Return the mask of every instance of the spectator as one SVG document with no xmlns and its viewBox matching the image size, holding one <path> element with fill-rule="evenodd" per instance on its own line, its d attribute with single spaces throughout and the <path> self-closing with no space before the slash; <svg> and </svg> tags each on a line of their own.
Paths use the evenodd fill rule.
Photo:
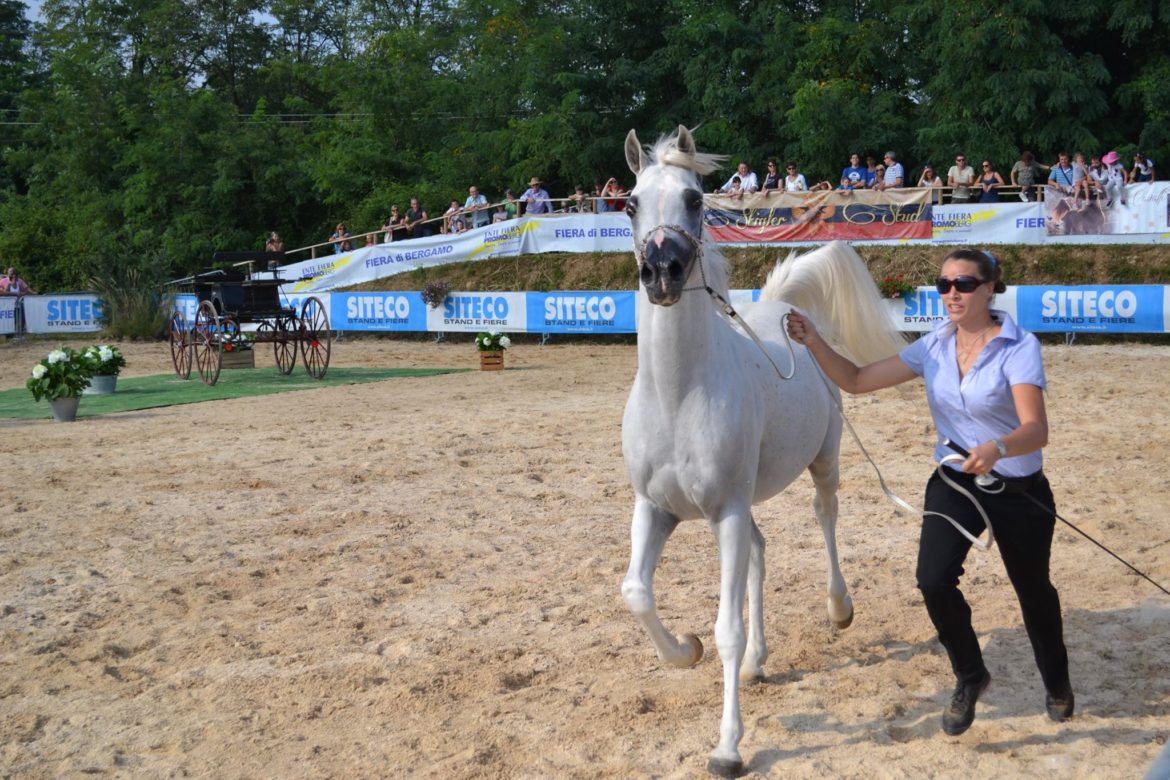
<svg viewBox="0 0 1170 780">
<path fill-rule="evenodd" d="M 476 228 L 485 226 L 489 223 L 490 219 L 489 205 L 486 196 L 480 193 L 475 185 L 469 186 L 469 195 L 464 204 L 464 211 L 470 214 L 470 218 L 466 220 L 471 226 Z"/>
<path fill-rule="evenodd" d="M 882 189 L 900 188 L 904 186 L 904 169 L 901 163 L 898 162 L 895 152 L 889 150 L 884 157 L 886 168 L 882 185 Z"/>
<path fill-rule="evenodd" d="M 1090 200 L 1098 200 L 1104 192 L 1108 173 L 1108 167 L 1103 163 L 1100 155 L 1093 154 L 1090 157 L 1091 162 L 1087 170 L 1086 185 Z"/>
<path fill-rule="evenodd" d="M 934 205 L 943 205 L 942 190 L 943 184 L 942 180 L 935 172 L 933 165 L 928 164 L 924 169 L 922 174 L 917 184 L 918 188 L 929 188 L 931 191 L 929 195 L 930 202 Z"/>
<path fill-rule="evenodd" d="M 981 163 L 982 172 L 979 181 L 980 192 L 979 203 L 999 203 L 999 188 L 1005 184 L 1002 177 L 995 169 L 991 161 L 985 160 Z"/>
<path fill-rule="evenodd" d="M 886 167 L 882 164 L 876 164 L 873 170 L 873 174 L 874 178 L 870 186 L 874 189 L 880 190 L 884 188 L 883 186 L 885 177 Z"/>
<path fill-rule="evenodd" d="M 1091 184 L 1089 174 L 1088 167 L 1086 163 L 1084 154 L 1078 151 L 1074 153 L 1072 163 L 1078 174 L 1077 178 L 1076 193 L 1078 199 L 1082 194 L 1087 202 L 1090 197 Z"/>
<path fill-rule="evenodd" d="M 507 212 L 505 203 L 499 203 L 497 207 L 496 211 L 493 215 L 492 222 L 498 224 L 510 219 Z"/>
<path fill-rule="evenodd" d="M 767 172 L 761 190 L 766 197 L 773 191 L 779 190 L 781 183 L 780 175 L 779 174 L 777 164 L 774 160 L 767 161 Z"/>
<path fill-rule="evenodd" d="M 755 173 L 751 171 L 745 161 L 740 161 L 737 167 L 737 171 L 718 192 L 730 194 L 732 180 L 738 175 L 739 181 L 738 194 L 730 195 L 732 197 L 742 197 L 743 194 L 755 192 L 759 189 L 758 180 Z"/>
<path fill-rule="evenodd" d="M 1105 208 L 1109 208 L 1116 202 L 1126 206 L 1126 189 L 1127 173 L 1124 167 L 1119 163 L 1120 155 L 1115 151 L 1111 151 L 1102 156 L 1102 163 L 1107 166 L 1104 191 L 1106 196 Z"/>
<path fill-rule="evenodd" d="M 271 231 L 265 245 L 265 251 L 281 253 L 284 251 L 284 246 L 283 241 L 276 231 Z"/>
<path fill-rule="evenodd" d="M 6 293 L 12 295 L 17 295 L 36 294 L 35 290 L 19 275 L 15 267 L 9 267 L 5 276 L 0 281 L 0 292 Z"/>
<path fill-rule="evenodd" d="M 1075 195 L 1083 175 L 1070 161 L 1068 153 L 1061 151 L 1058 156 L 1058 164 L 1050 169 L 1048 185 L 1054 188 L 1060 193 L 1066 195 Z"/>
<path fill-rule="evenodd" d="M 577 184 L 574 188 L 574 193 L 568 197 L 569 203 L 567 210 L 572 213 L 588 213 L 591 209 L 591 202 L 585 192 L 583 185 Z"/>
<path fill-rule="evenodd" d="M 513 190 L 509 188 L 505 192 L 505 202 L 504 207 L 508 219 L 515 219 L 519 213 L 519 204 L 516 198 Z"/>
<path fill-rule="evenodd" d="M 786 192 L 808 192 L 808 187 L 807 182 L 803 174 L 799 173 L 795 162 L 788 162 L 786 165 L 786 174 L 784 182 Z"/>
<path fill-rule="evenodd" d="M 599 181 L 595 181 L 592 190 L 591 198 L 595 212 L 600 213 L 607 211 L 603 198 L 603 186 Z"/>
<path fill-rule="evenodd" d="M 421 206 L 419 199 L 413 196 L 410 201 L 410 206 L 405 215 L 403 222 L 406 228 L 409 238 L 416 238 L 431 236 L 431 227 L 425 222 L 430 218 L 425 208 Z"/>
<path fill-rule="evenodd" d="M 344 223 L 339 223 L 334 232 L 328 240 L 334 245 L 334 253 L 352 252 L 353 246 L 350 235 Z"/>
<path fill-rule="evenodd" d="M 1036 201 L 1035 185 L 1040 176 L 1040 170 L 1050 168 L 1036 161 L 1031 151 L 1023 150 L 1011 170 L 1009 176 L 1011 185 L 1020 187 L 1020 200 L 1027 202 Z"/>
<path fill-rule="evenodd" d="M 622 186 L 617 182 L 616 178 L 609 178 L 603 191 L 604 201 L 608 211 L 615 212 L 624 211 L 626 204 L 626 192 Z"/>
<path fill-rule="evenodd" d="M 850 165 L 842 170 L 839 188 L 845 190 L 864 189 L 872 185 L 872 174 L 868 168 L 862 167 L 859 154 L 853 153 L 850 157 Z"/>
<path fill-rule="evenodd" d="M 743 193 L 742 185 L 742 181 L 738 174 L 734 174 L 726 185 L 716 192 L 725 194 L 729 197 L 734 198 L 741 197 Z"/>
<path fill-rule="evenodd" d="M 823 191 L 830 190 L 834 189 L 832 184 L 828 181 L 823 180 L 809 187 L 809 192 L 816 191 Z"/>
<path fill-rule="evenodd" d="M 1129 175 L 1129 181 L 1132 183 L 1155 182 L 1155 177 L 1154 161 L 1148 159 L 1144 153 L 1138 152 L 1134 154 L 1134 166 Z"/>
<path fill-rule="evenodd" d="M 389 216 L 381 229 L 385 231 L 384 240 L 386 243 L 398 240 L 402 240 L 408 237 L 408 231 L 405 225 L 405 218 L 400 214 L 398 205 L 394 203 L 391 207 Z"/>
<path fill-rule="evenodd" d="M 442 223 L 442 231 L 451 234 L 464 232 L 467 228 L 467 224 L 461 208 L 457 199 L 453 199 L 448 210 L 444 214 L 444 219 Z"/>
<path fill-rule="evenodd" d="M 531 177 L 529 187 L 521 196 L 520 201 L 525 204 L 525 213 L 531 215 L 552 213 L 552 207 L 549 194 L 543 189 L 541 180 L 536 177 Z"/>
<path fill-rule="evenodd" d="M 365 247 L 371 247 L 376 245 L 376 231 L 373 231 L 366 234 L 366 240 Z"/>
<path fill-rule="evenodd" d="M 951 203 L 968 203 L 971 199 L 971 192 L 970 187 L 975 179 L 975 173 L 973 168 L 967 164 L 965 155 L 961 153 L 956 156 L 954 165 L 949 168 L 947 176 L 947 186 L 951 188 Z"/>
</svg>

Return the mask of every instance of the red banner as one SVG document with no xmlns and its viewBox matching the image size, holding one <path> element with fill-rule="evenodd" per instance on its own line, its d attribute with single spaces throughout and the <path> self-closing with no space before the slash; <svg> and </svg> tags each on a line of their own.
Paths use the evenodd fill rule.
<svg viewBox="0 0 1170 780">
<path fill-rule="evenodd" d="M 818 242 L 834 240 L 932 239 L 931 190 L 914 188 L 882 191 L 859 191 L 829 190 L 806 193 L 755 193 L 738 198 L 707 196 L 704 217 L 708 232 L 720 243 L 776 242 Z"/>
</svg>

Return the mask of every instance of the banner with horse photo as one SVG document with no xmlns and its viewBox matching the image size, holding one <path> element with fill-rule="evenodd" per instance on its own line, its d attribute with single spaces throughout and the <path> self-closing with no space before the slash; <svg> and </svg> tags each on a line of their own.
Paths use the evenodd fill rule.
<svg viewBox="0 0 1170 780">
<path fill-rule="evenodd" d="M 903 189 L 882 191 L 826 190 L 802 193 L 773 192 L 767 194 L 755 193 L 739 198 L 707 195 L 704 219 L 709 233 L 720 243 L 817 242 L 836 240 L 930 240 L 932 236 L 932 216 L 929 189 Z"/>
<path fill-rule="evenodd" d="M 1160 234 L 1170 229 L 1170 182 L 1151 182 L 1129 184 L 1115 192 L 1091 189 L 1086 197 L 1083 190 L 1064 194 L 1051 187 L 1046 190 L 1044 202 L 1046 234 L 1050 238 L 1083 236 Z"/>
</svg>

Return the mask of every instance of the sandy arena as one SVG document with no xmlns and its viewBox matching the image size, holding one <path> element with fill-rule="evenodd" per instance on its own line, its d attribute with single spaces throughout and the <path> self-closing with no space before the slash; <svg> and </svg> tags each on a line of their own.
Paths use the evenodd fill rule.
<svg viewBox="0 0 1170 780">
<path fill-rule="evenodd" d="M 697 632 L 709 653 L 693 670 L 663 668 L 621 599 L 632 498 L 620 455 L 620 417 L 637 361 L 632 345 L 517 345 L 503 373 L 473 372 L 115 414 L 73 423 L 0 421 L 5 486 L 0 493 L 0 777 L 266 778 L 701 777 L 717 737 L 723 684 L 712 634 L 718 588 L 717 549 L 705 523 L 684 524 L 668 545 L 656 582 L 660 611 L 671 630 Z M 1062 726 L 1044 716 L 1044 693 L 999 554 L 972 553 L 964 582 L 994 681 L 969 732 L 956 739 L 941 735 L 938 716 L 954 684 L 913 582 L 918 520 L 896 514 L 852 441 L 845 442 L 838 541 L 857 612 L 852 628 L 834 632 L 824 611 L 826 568 L 808 477 L 756 510 L 767 547 L 768 679 L 743 689 L 743 757 L 755 776 L 799 778 L 1140 778 L 1170 735 L 1170 599 L 1062 525 L 1054 545 L 1054 579 L 1061 592 L 1078 712 Z M 1170 347 L 1119 345 L 1045 348 L 1052 433 L 1046 464 L 1062 514 L 1164 584 L 1170 583 L 1170 529 L 1165 508 Z M 921 385 L 847 400 L 847 411 L 896 492 L 916 504 L 931 467 L 932 429 Z M 348 339 L 333 347 L 337 366 L 474 366 L 473 345 Z M 17 387 L 53 343 L 0 344 L 0 388 Z M 131 376 L 170 372 L 167 346 L 123 345 Z"/>
</svg>

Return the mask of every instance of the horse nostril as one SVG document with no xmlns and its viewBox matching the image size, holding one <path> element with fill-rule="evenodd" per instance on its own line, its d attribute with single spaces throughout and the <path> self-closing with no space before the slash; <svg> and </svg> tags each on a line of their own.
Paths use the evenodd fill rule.
<svg viewBox="0 0 1170 780">
<path fill-rule="evenodd" d="M 683 279 L 683 266 L 678 260 L 671 260 L 667 267 L 667 271 L 669 278 L 673 281 L 679 281 Z"/>
<path fill-rule="evenodd" d="M 640 277 L 643 284 L 649 285 L 653 283 L 655 276 L 654 271 L 650 263 L 643 263 L 640 273 Z"/>
</svg>

